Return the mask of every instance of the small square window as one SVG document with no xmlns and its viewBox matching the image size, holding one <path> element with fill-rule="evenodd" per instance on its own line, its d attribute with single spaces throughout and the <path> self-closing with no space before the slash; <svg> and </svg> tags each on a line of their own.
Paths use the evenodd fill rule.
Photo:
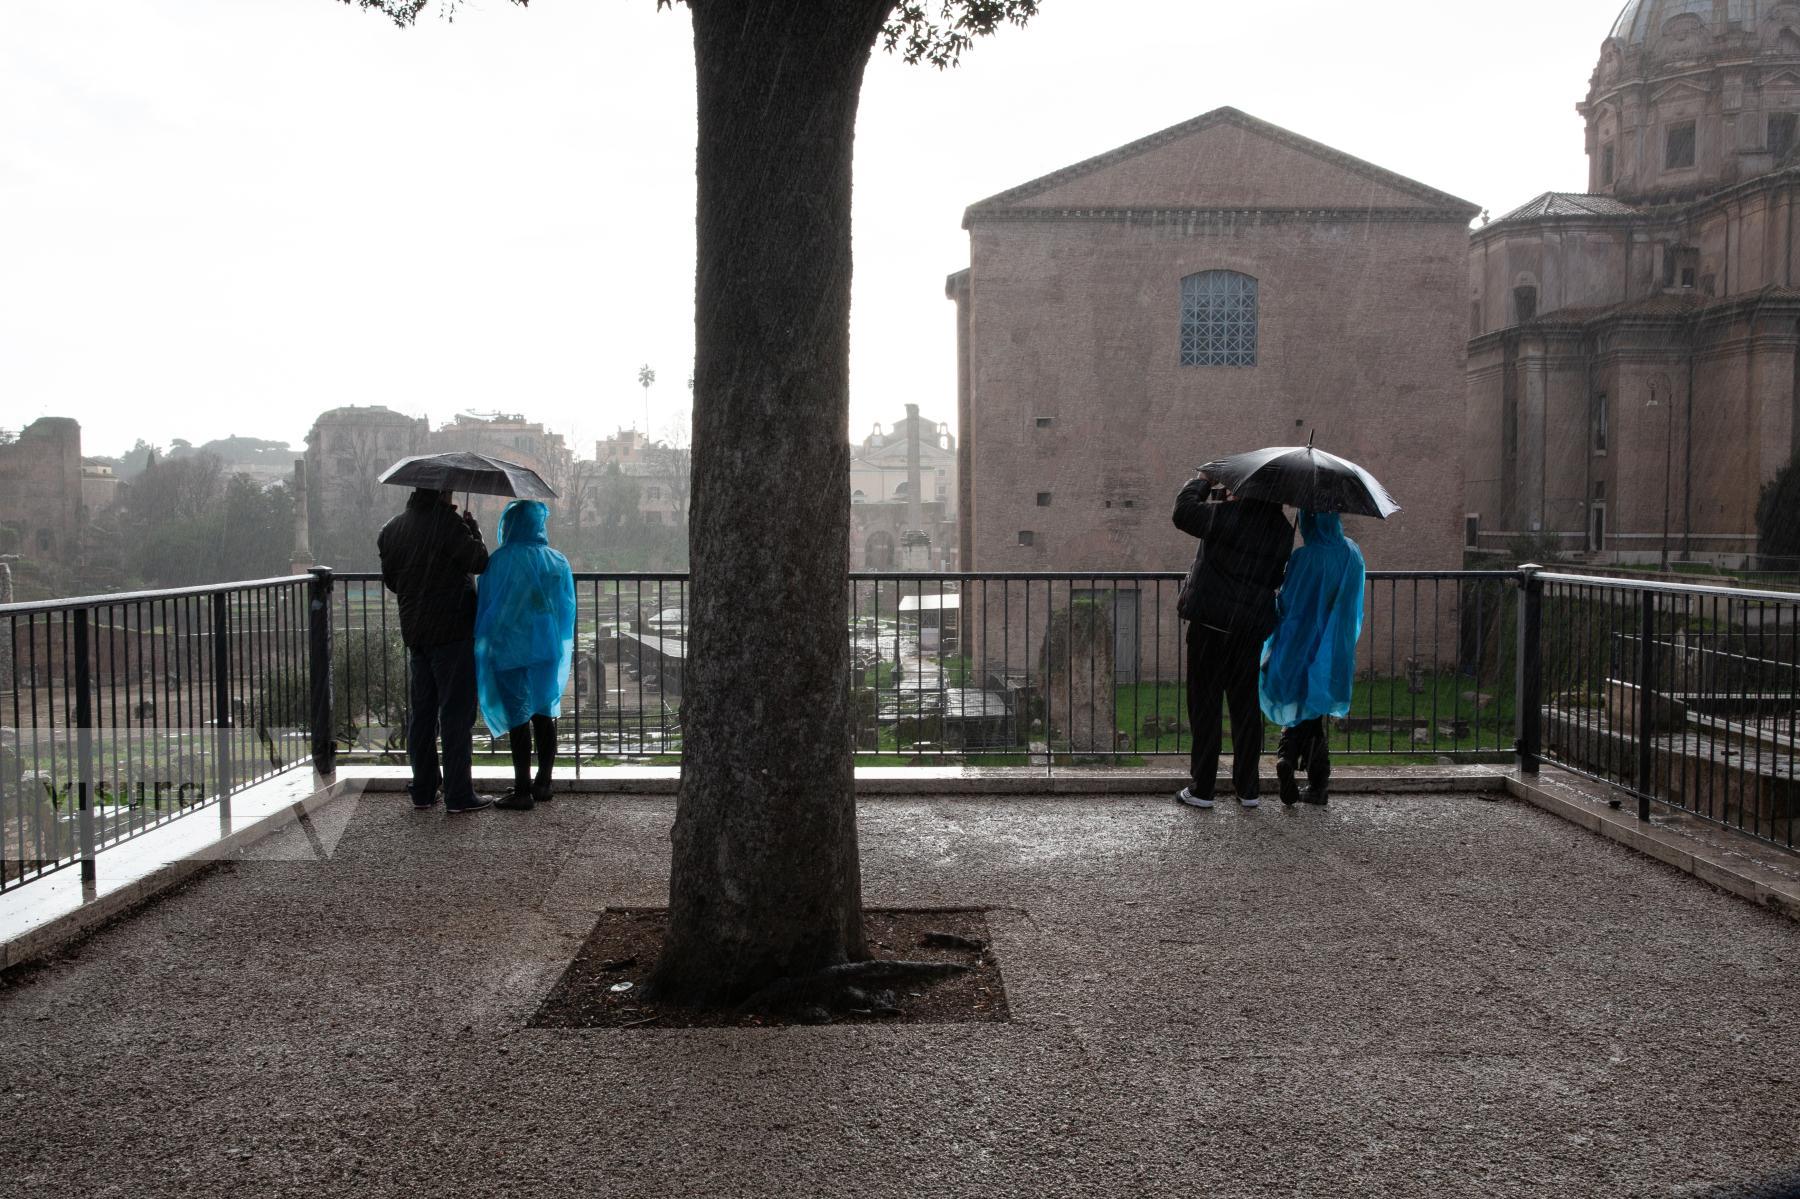
<svg viewBox="0 0 1800 1199">
<path fill-rule="evenodd" d="M 1052 423 L 1052 418 L 1040 417 L 1036 419 L 1036 427 L 1042 429 L 1051 427 Z"/>
<path fill-rule="evenodd" d="M 1040 507 L 1047 507 L 1051 505 L 1052 499 L 1052 493 L 1046 491 L 1036 493 L 1036 505 Z"/>
<path fill-rule="evenodd" d="M 1027 547 L 1034 545 L 1035 535 L 1033 531 L 1027 530 L 1021 530 L 1018 534 L 1018 538 L 1017 545 Z"/>
<path fill-rule="evenodd" d="M 1127 500 L 1121 501 L 1121 507 L 1127 509 L 1131 509 L 1135 507 L 1135 500 Z"/>
<path fill-rule="evenodd" d="M 1670 170 L 1691 168 L 1695 165 L 1696 151 L 1696 128 L 1694 122 L 1689 121 L 1669 126 L 1666 133 L 1666 148 L 1665 167 Z"/>
</svg>

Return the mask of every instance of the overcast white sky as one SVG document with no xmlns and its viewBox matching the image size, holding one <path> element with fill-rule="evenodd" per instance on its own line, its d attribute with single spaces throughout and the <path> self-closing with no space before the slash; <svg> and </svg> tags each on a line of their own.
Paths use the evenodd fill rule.
<svg viewBox="0 0 1800 1199">
<path fill-rule="evenodd" d="M 658 437 L 686 420 L 692 346 L 694 113 L 690 30 L 684 9 L 657 13 L 654 0 L 466 0 L 453 23 L 428 18 L 410 31 L 328 0 L 7 0 L 0 4 L 0 427 L 60 414 L 81 420 L 86 453 L 119 453 L 135 441 L 244 435 L 300 441 L 316 412 L 336 404 L 381 403 L 443 423 L 460 410 L 522 410 L 592 454 L 592 439 L 647 420 L 638 366 L 655 368 L 648 423 Z M 968 263 L 963 207 L 1013 185 L 1227 103 L 1502 213 L 1545 189 L 1582 190 L 1587 179 L 1578 101 L 1621 0 L 1399 0 L 1357 5 L 1315 0 L 1044 0 L 1037 21 L 984 42 L 952 73 L 907 66 L 878 52 L 864 91 L 857 146 L 851 430 L 857 437 L 917 401 L 927 416 L 954 422 L 954 326 L 943 278 Z"/>
</svg>

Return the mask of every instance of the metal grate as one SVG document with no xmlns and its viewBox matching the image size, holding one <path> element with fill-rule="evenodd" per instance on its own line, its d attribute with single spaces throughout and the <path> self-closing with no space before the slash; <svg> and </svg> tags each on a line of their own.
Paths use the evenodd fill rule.
<svg viewBox="0 0 1800 1199">
<path fill-rule="evenodd" d="M 1250 367 L 1256 365 L 1258 330 L 1258 280 L 1240 273 L 1220 270 L 1197 273 L 1182 279 L 1181 306 L 1181 365 Z"/>
</svg>

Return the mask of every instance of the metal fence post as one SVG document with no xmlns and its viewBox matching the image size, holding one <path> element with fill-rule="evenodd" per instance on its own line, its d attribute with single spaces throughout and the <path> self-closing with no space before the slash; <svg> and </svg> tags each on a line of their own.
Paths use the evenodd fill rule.
<svg viewBox="0 0 1800 1199">
<path fill-rule="evenodd" d="M 314 567 L 309 570 L 309 714 L 311 730 L 311 751 L 315 773 L 331 776 L 335 771 L 336 744 L 334 735 L 333 684 L 330 625 L 331 599 L 334 586 L 333 571 L 327 567 Z"/>
<path fill-rule="evenodd" d="M 1541 753 L 1541 720 L 1543 669 L 1541 637 L 1543 584 L 1538 576 L 1541 566 L 1537 564 L 1523 564 L 1520 569 L 1520 598 L 1516 655 L 1515 717 L 1517 765 L 1522 775 L 1538 775 Z"/>
<path fill-rule="evenodd" d="M 233 787 L 232 739 L 233 717 L 232 703 L 231 656 L 229 637 L 229 591 L 216 591 L 212 596 L 213 666 L 215 738 L 215 763 L 218 792 L 221 835 L 229 834 L 231 817 L 231 795 Z"/>
<path fill-rule="evenodd" d="M 75 715 L 78 749 L 77 785 L 79 850 L 82 881 L 91 883 L 97 880 L 96 843 L 93 803 L 94 765 L 92 730 L 92 683 L 91 679 L 89 609 L 78 608 L 73 611 L 73 647 L 75 675 Z"/>
<path fill-rule="evenodd" d="M 1635 780 L 1638 792 L 1638 817 L 1642 822 L 1650 819 L 1650 791 L 1652 786 L 1654 718 L 1654 668 L 1655 593 L 1647 588 L 1639 592 L 1640 611 L 1639 648 L 1637 667 L 1637 704 L 1635 724 L 1636 773 Z"/>
</svg>

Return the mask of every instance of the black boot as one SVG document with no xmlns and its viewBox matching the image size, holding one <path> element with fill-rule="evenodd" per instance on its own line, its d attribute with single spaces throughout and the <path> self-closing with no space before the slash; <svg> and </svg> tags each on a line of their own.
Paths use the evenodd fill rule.
<svg viewBox="0 0 1800 1199">
<path fill-rule="evenodd" d="M 509 794 L 498 801 L 496 806 L 511 810 L 531 810 L 535 805 L 534 793 L 530 775 L 533 733 L 532 720 L 510 730 L 509 737 L 514 775 L 514 783 Z"/>
<path fill-rule="evenodd" d="M 534 715 L 531 722 L 537 762 L 537 773 L 530 790 L 535 802 L 547 802 L 553 798 L 552 775 L 556 754 L 556 722 L 547 716 Z"/>
<path fill-rule="evenodd" d="M 1328 787 L 1331 771 L 1328 742 L 1321 723 L 1319 734 L 1312 741 L 1307 760 L 1308 787 L 1304 799 L 1306 803 L 1323 806 L 1328 804 Z"/>
<path fill-rule="evenodd" d="M 1296 780 L 1299 760 L 1301 756 L 1298 740 L 1298 725 L 1283 728 L 1278 742 L 1275 768 L 1277 774 L 1280 798 L 1284 805 L 1292 806 L 1299 801 L 1300 795 Z"/>
<path fill-rule="evenodd" d="M 1287 756 L 1278 756 L 1275 765 L 1281 802 L 1285 805 L 1291 806 L 1300 801 L 1300 793 L 1296 780 L 1297 764 Z"/>
<path fill-rule="evenodd" d="M 515 786 L 509 793 L 495 802 L 497 808 L 522 811 L 534 809 L 535 803 L 531 788 Z"/>
</svg>

